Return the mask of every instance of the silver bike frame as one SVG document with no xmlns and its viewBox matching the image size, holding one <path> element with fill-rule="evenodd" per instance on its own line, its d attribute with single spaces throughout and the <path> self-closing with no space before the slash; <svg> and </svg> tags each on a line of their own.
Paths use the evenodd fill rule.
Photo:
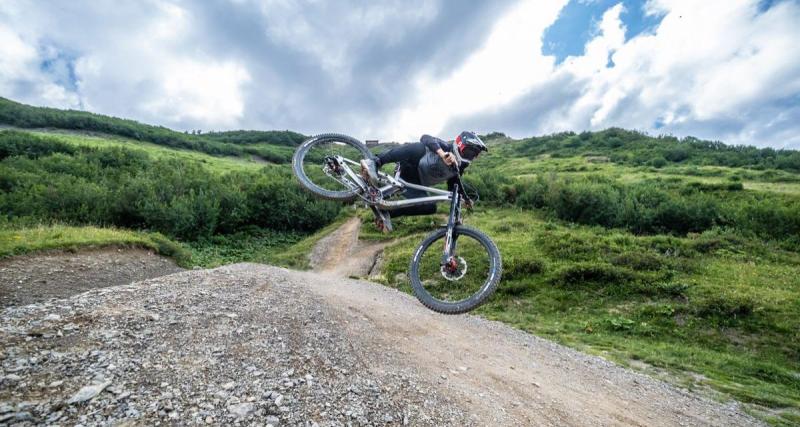
<svg viewBox="0 0 800 427">
<path fill-rule="evenodd" d="M 385 181 L 390 183 L 378 189 L 381 194 L 381 199 L 371 204 L 383 210 L 392 210 L 406 207 L 423 205 L 432 203 L 449 202 L 453 199 L 451 191 L 409 183 L 400 177 L 400 168 L 396 167 L 394 177 L 379 171 L 378 172 L 379 176 Z M 337 155 L 337 161 L 343 166 L 348 177 L 356 182 L 361 189 L 366 193 L 369 189 L 368 185 L 359 174 L 354 173 L 347 165 L 347 163 L 358 165 L 356 162 Z M 387 198 L 407 188 L 428 192 L 437 195 L 424 197 L 392 201 L 384 200 Z"/>
</svg>

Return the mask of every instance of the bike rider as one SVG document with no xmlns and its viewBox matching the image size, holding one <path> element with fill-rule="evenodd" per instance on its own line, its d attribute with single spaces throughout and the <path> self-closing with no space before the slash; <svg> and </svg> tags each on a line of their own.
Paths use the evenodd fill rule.
<svg viewBox="0 0 800 427">
<path fill-rule="evenodd" d="M 456 138 L 454 142 L 450 143 L 429 135 L 423 135 L 418 143 L 408 143 L 379 154 L 374 159 L 361 159 L 361 173 L 372 186 L 379 187 L 377 170 L 387 163 L 400 163 L 400 178 L 410 183 L 426 186 L 430 186 L 446 181 L 450 191 L 457 182 L 457 178 L 482 151 L 489 151 L 482 140 L 473 132 L 463 131 Z M 422 205 L 401 208 L 390 211 L 376 210 L 376 226 L 385 233 L 392 231 L 391 217 L 397 217 L 411 215 L 426 215 L 435 213 L 437 208 L 436 202 Z M 424 190 L 406 189 L 404 195 L 406 199 L 424 197 L 428 195 Z"/>
</svg>

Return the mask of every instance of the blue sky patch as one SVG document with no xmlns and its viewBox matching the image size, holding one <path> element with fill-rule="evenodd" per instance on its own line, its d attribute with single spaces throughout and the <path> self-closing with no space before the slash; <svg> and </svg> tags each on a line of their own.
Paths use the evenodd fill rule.
<svg viewBox="0 0 800 427">
<path fill-rule="evenodd" d="M 555 56 L 557 64 L 562 63 L 567 56 L 579 56 L 583 54 L 585 45 L 597 34 L 597 26 L 606 11 L 620 2 L 620 0 L 572 0 L 562 9 L 556 22 L 544 31 L 542 54 Z M 662 16 L 645 15 L 644 8 L 645 0 L 623 0 L 624 9 L 621 18 L 626 27 L 626 41 L 642 33 L 653 29 L 661 22 Z"/>
<path fill-rule="evenodd" d="M 49 49 L 48 53 L 41 62 L 39 66 L 40 70 L 53 77 L 53 82 L 63 87 L 67 90 L 73 92 L 77 91 L 77 76 L 75 70 L 75 63 L 76 57 L 62 50 L 57 50 Z"/>
<path fill-rule="evenodd" d="M 761 13 L 765 12 L 770 9 L 773 5 L 777 3 L 777 1 L 775 0 L 760 0 L 758 4 L 758 9 L 759 13 Z"/>
</svg>

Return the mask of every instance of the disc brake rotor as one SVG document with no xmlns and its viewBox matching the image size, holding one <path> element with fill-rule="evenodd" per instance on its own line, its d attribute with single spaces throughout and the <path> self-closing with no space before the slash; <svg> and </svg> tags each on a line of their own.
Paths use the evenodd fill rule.
<svg viewBox="0 0 800 427">
<path fill-rule="evenodd" d="M 449 265 L 443 265 L 440 267 L 440 271 L 443 277 L 447 280 L 451 281 L 455 281 L 459 280 L 464 277 L 467 271 L 467 264 L 463 257 L 456 257 L 457 264 L 453 266 Z"/>
</svg>

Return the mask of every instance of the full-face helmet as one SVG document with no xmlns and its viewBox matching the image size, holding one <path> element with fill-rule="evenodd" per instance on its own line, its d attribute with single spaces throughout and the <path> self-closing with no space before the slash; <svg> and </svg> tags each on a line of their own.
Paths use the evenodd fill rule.
<svg viewBox="0 0 800 427">
<path fill-rule="evenodd" d="M 465 160 L 470 161 L 477 157 L 481 151 L 488 151 L 488 149 L 482 140 L 473 132 L 467 131 L 463 131 L 455 138 L 455 144 L 458 149 L 458 152 L 461 158 Z"/>
</svg>

